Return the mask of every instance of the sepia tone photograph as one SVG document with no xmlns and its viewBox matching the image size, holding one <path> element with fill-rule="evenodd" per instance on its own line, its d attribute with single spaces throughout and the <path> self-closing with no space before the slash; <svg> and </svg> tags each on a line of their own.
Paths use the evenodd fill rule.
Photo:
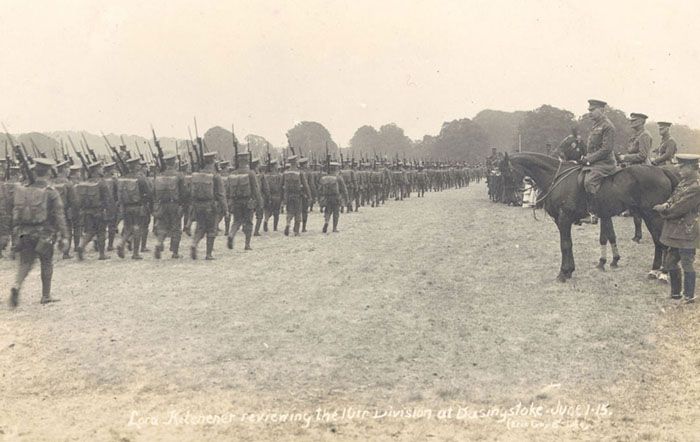
<svg viewBox="0 0 700 442">
<path fill-rule="evenodd" d="M 690 1 L 398 0 L 167 0 L 3 0 L 0 34 L 0 174 L 0 441 L 700 441 L 700 312 L 696 295 L 695 251 L 700 245 L 700 100 L 694 91 L 700 74 L 700 3 Z"/>
</svg>

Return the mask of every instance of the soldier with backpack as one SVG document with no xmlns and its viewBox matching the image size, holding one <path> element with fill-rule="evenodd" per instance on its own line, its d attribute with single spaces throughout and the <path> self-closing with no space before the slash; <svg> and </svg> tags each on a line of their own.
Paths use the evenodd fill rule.
<svg viewBox="0 0 700 442">
<path fill-rule="evenodd" d="M 253 236 L 261 236 L 259 231 L 264 218 L 264 211 L 265 201 L 269 199 L 269 188 L 267 182 L 266 176 L 261 172 L 259 167 L 260 163 L 259 159 L 253 159 L 251 163 L 251 170 L 254 172 L 260 194 L 261 195 L 260 204 L 255 207 L 255 224 Z"/>
<path fill-rule="evenodd" d="M 331 215 L 333 216 L 333 232 L 338 232 L 337 228 L 340 214 L 340 208 L 348 199 L 348 194 L 346 185 L 342 176 L 338 173 L 339 163 L 332 161 L 329 165 L 330 170 L 329 174 L 321 178 L 320 185 L 320 197 L 323 201 L 324 211 L 324 218 L 323 233 L 327 233 L 328 225 Z"/>
<path fill-rule="evenodd" d="M 63 253 L 63 259 L 71 259 L 70 253 L 69 253 L 72 239 L 75 243 L 76 248 L 79 241 L 79 237 L 73 237 L 74 227 L 74 222 L 77 223 L 78 213 L 77 197 L 75 191 L 74 183 L 68 177 L 70 173 L 69 165 L 70 161 L 64 161 L 56 165 L 57 176 L 53 180 L 52 185 L 59 194 L 62 201 L 68 234 L 66 238 L 67 243 Z"/>
<path fill-rule="evenodd" d="M 191 198 L 192 216 L 189 220 L 190 225 L 194 220 L 197 224 L 190 250 L 191 259 L 197 259 L 197 245 L 206 235 L 206 254 L 205 259 L 210 260 L 214 259 L 212 254 L 217 233 L 217 216 L 220 210 L 227 211 L 228 207 L 224 192 L 224 184 L 222 178 L 216 173 L 215 166 L 216 152 L 205 152 L 203 156 L 204 168 L 192 174 L 191 181 Z M 189 231 L 189 225 L 185 228 Z"/>
<path fill-rule="evenodd" d="M 264 231 L 268 232 L 268 220 L 273 216 L 273 230 L 277 231 L 278 224 L 282 199 L 282 174 L 279 173 L 278 161 L 273 159 L 270 163 L 270 172 L 265 175 L 265 178 L 269 193 L 268 197 L 265 201 L 265 211 L 263 227 Z"/>
<path fill-rule="evenodd" d="M 138 174 L 140 169 L 139 158 L 126 159 L 127 170 L 124 176 L 118 179 L 118 204 L 119 216 L 123 221 L 122 233 L 117 242 L 117 253 L 120 258 L 124 258 L 124 250 L 126 242 L 131 242 L 132 246 L 132 259 L 137 260 L 143 259 L 140 254 L 141 246 L 141 230 L 144 216 L 146 216 L 146 207 L 151 204 L 151 198 L 150 189 L 145 176 Z"/>
<path fill-rule="evenodd" d="M 16 251 L 19 255 L 19 266 L 15 282 L 11 289 L 10 302 L 10 307 L 14 308 L 18 305 L 21 286 L 37 258 L 39 258 L 41 266 L 42 296 L 40 302 L 44 304 L 56 301 L 51 295 L 51 284 L 53 269 L 53 263 L 54 237 L 58 240 L 59 250 L 64 247 L 63 241 L 67 236 L 67 232 L 63 207 L 60 195 L 49 183 L 49 172 L 56 163 L 52 160 L 45 158 L 35 158 L 34 167 L 29 173 L 29 184 L 25 186 L 17 186 L 14 193 L 12 208 L 13 226 L 14 232 L 17 236 Z"/>
<path fill-rule="evenodd" d="M 309 201 L 311 197 L 310 189 L 304 174 L 297 168 L 297 157 L 293 155 L 287 158 L 287 160 L 290 166 L 289 170 L 285 171 L 282 177 L 283 200 L 287 208 L 286 223 L 284 234 L 288 237 L 292 219 L 294 219 L 294 232 L 295 236 L 299 236 L 299 230 L 302 213 L 302 198 L 304 197 Z"/>
<path fill-rule="evenodd" d="M 163 157 L 165 170 L 155 178 L 154 205 L 154 216 L 156 228 L 157 245 L 154 250 L 154 257 L 159 260 L 164 249 L 163 243 L 166 237 L 170 236 L 170 249 L 173 259 L 179 258 L 179 245 L 181 238 L 183 207 L 187 206 L 189 196 L 186 189 L 184 176 L 177 169 L 175 154 Z"/>
<path fill-rule="evenodd" d="M 77 196 L 81 224 L 83 231 L 77 251 L 79 261 L 84 259 L 85 246 L 91 242 L 93 238 L 97 237 L 97 249 L 99 253 L 99 260 L 105 260 L 110 258 L 105 253 L 106 226 L 116 218 L 116 207 L 111 184 L 112 177 L 104 178 L 100 160 L 88 165 L 88 179 L 77 184 L 75 188 Z"/>
<path fill-rule="evenodd" d="M 229 208 L 233 216 L 233 224 L 229 232 L 227 243 L 228 249 L 233 249 L 234 239 L 237 232 L 241 225 L 245 236 L 245 250 L 252 250 L 250 243 L 253 231 L 253 225 L 252 220 L 256 207 L 262 207 L 263 203 L 262 196 L 259 189 L 255 172 L 249 168 L 249 153 L 243 152 L 238 154 L 237 161 L 239 166 L 228 177 L 226 186 L 230 204 Z"/>
</svg>

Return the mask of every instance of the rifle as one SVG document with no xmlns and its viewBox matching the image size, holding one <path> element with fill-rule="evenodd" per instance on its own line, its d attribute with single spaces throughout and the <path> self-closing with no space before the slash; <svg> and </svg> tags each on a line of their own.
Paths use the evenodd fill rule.
<svg viewBox="0 0 700 442">
<path fill-rule="evenodd" d="M 162 173 L 165 169 L 164 158 L 164 154 L 161 146 L 159 141 L 156 136 L 153 126 L 151 124 L 151 129 L 154 141 L 158 154 L 158 159 L 157 164 L 161 171 Z"/>
<path fill-rule="evenodd" d="M 135 141 L 136 149 L 139 155 L 140 160 L 143 161 L 144 161 L 144 157 L 141 151 L 139 146 L 138 141 Z"/>
<path fill-rule="evenodd" d="M 7 181 L 10 179 L 12 160 L 9 154 L 7 143 L 6 141 L 5 144 L 5 159 L 6 161 L 4 175 L 4 180 Z"/>
<path fill-rule="evenodd" d="M 328 143 L 327 140 L 325 144 L 326 156 L 326 165 L 327 173 L 330 174 L 330 156 L 328 147 Z"/>
<path fill-rule="evenodd" d="M 30 137 L 30 140 L 35 157 L 39 157 L 46 158 L 46 154 L 41 152 L 33 140 L 34 139 Z"/>
<path fill-rule="evenodd" d="M 109 150 L 112 152 L 112 156 L 113 160 L 117 163 L 117 168 L 122 176 L 126 176 L 129 172 L 129 168 L 122 158 L 118 153 L 115 147 L 111 145 L 109 141 L 103 132 L 100 132 L 105 140 Z"/>
<path fill-rule="evenodd" d="M 90 155 L 95 162 L 98 161 L 98 160 L 95 153 L 93 149 L 90 148 L 84 133 L 81 132 L 81 135 L 85 144 L 85 146 Z"/>
<path fill-rule="evenodd" d="M 269 141 L 267 144 L 267 170 L 269 174 L 271 171 L 271 157 L 269 149 Z"/>
<path fill-rule="evenodd" d="M 204 155 L 203 157 L 204 149 L 202 140 L 203 139 L 199 137 L 198 132 L 196 117 L 194 118 L 195 132 L 196 140 L 199 147 L 199 153 L 200 169 L 204 168 Z"/>
<path fill-rule="evenodd" d="M 132 157 L 131 152 L 126 149 L 127 147 L 122 134 L 121 136 L 120 134 L 120 139 L 121 143 L 120 148 L 123 146 L 126 150 L 125 151 L 128 159 L 131 159 Z"/>
<path fill-rule="evenodd" d="M 292 153 L 292 155 L 296 155 L 295 151 L 293 147 L 289 138 L 289 136 L 287 133 L 288 146 L 290 150 Z"/>
<path fill-rule="evenodd" d="M 234 125 L 232 123 L 232 141 L 234 149 L 234 169 L 238 169 L 239 168 L 238 157 L 238 142 L 236 138 L 234 129 Z"/>
<path fill-rule="evenodd" d="M 61 150 L 64 161 L 69 161 L 69 162 L 72 166 L 74 163 L 72 157 L 66 152 L 64 144 L 63 139 L 61 139 Z"/>
<path fill-rule="evenodd" d="M 147 141 L 148 149 L 149 147 L 148 152 L 150 155 L 149 163 L 151 161 L 157 165 L 155 166 L 158 166 L 156 157 L 153 151 L 150 141 Z"/>
<path fill-rule="evenodd" d="M 27 154 L 25 146 L 15 145 L 14 147 L 16 155 L 19 160 L 22 172 L 30 185 L 35 182 L 35 176 L 30 166 L 32 158 Z"/>
<path fill-rule="evenodd" d="M 78 151 L 70 136 L 68 136 L 69 140 L 70 143 L 74 151 L 74 152 L 79 159 L 87 178 L 91 178 L 91 176 L 88 165 L 89 164 L 86 160 L 82 153 Z"/>
</svg>

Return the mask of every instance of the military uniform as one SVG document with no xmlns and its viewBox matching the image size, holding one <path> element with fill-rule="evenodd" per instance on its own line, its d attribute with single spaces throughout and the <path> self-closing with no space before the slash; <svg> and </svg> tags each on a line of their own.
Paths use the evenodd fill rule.
<svg viewBox="0 0 700 442">
<path fill-rule="evenodd" d="M 652 148 L 652 139 L 651 135 L 644 127 L 644 121 L 646 121 L 647 117 L 646 115 L 638 113 L 630 113 L 630 119 L 633 124 L 639 124 L 635 129 L 635 133 L 631 138 L 627 149 L 627 153 L 619 157 L 621 161 L 627 165 L 642 164 L 651 164 L 649 158 Z"/>
<path fill-rule="evenodd" d="M 660 239 L 661 243 L 669 247 L 666 258 L 665 266 L 668 271 L 671 288 L 672 299 L 680 299 L 681 282 L 683 282 L 683 292 L 687 302 L 693 302 L 695 298 L 695 289 L 696 275 L 694 267 L 694 262 L 696 250 L 700 245 L 700 228 L 698 224 L 698 217 L 700 213 L 700 187 L 697 170 L 699 155 L 684 154 L 677 156 L 680 166 L 681 180 L 674 190 L 668 201 L 663 204 L 654 207 L 664 219 L 664 223 Z M 680 261 L 683 271 L 682 278 L 678 265 Z"/>
<path fill-rule="evenodd" d="M 265 178 L 269 193 L 267 198 L 265 201 L 265 214 L 263 228 L 266 233 L 268 230 L 268 222 L 270 217 L 273 217 L 273 230 L 277 231 L 278 224 L 282 199 L 282 174 L 280 174 L 277 167 L 278 163 L 276 160 L 272 160 L 270 166 L 272 170 L 270 173 L 266 174 Z"/>
<path fill-rule="evenodd" d="M 116 207 L 112 185 L 112 178 L 103 178 L 100 161 L 89 164 L 89 177 L 86 181 L 78 183 L 75 188 L 78 199 L 82 236 L 77 251 L 79 260 L 83 259 L 85 248 L 95 237 L 100 261 L 109 258 L 105 253 L 106 230 L 108 225 L 113 223 L 116 218 Z"/>
<path fill-rule="evenodd" d="M 197 259 L 197 245 L 206 235 L 206 255 L 205 259 L 210 260 L 214 259 L 212 254 L 217 233 L 217 218 L 220 210 L 228 210 L 227 200 L 224 196 L 224 184 L 222 178 L 215 173 L 215 164 L 216 152 L 206 152 L 204 156 L 205 169 L 192 174 L 191 181 L 191 194 L 192 216 L 189 222 L 195 221 L 197 224 L 190 248 L 190 255 L 191 259 Z"/>
<path fill-rule="evenodd" d="M 604 178 L 615 173 L 617 169 L 613 151 L 615 136 L 615 128 L 610 120 L 606 116 L 602 115 L 594 119 L 594 124 L 589 135 L 587 146 L 587 154 L 580 160 L 586 164 L 583 169 L 585 173 L 584 180 L 584 186 L 587 193 L 594 195 L 597 193 Z M 589 100 L 590 109 L 601 109 L 605 107 L 607 103 L 597 100 Z"/>
<path fill-rule="evenodd" d="M 181 239 L 183 208 L 187 206 L 189 198 L 183 175 L 175 169 L 175 156 L 171 155 L 164 158 L 166 169 L 155 178 L 154 187 L 154 220 L 156 227 L 157 244 L 154 250 L 155 259 L 160 259 L 164 246 L 165 237 L 170 237 L 170 249 L 173 259 L 179 258 L 179 246 Z"/>
<path fill-rule="evenodd" d="M 57 173 L 57 177 L 52 181 L 52 185 L 61 197 L 68 234 L 66 238 L 66 246 L 63 252 L 63 259 L 68 259 L 72 257 L 69 254 L 71 242 L 74 242 L 76 248 L 79 244 L 80 236 L 74 236 L 75 226 L 79 217 L 77 196 L 75 190 L 75 184 L 68 177 L 70 162 L 64 161 L 56 165 Z"/>
<path fill-rule="evenodd" d="M 659 129 L 662 134 L 662 139 L 660 145 L 655 151 L 659 154 L 652 162 L 653 165 L 663 166 L 664 165 L 669 165 L 677 152 L 677 142 L 670 136 L 669 129 L 672 123 L 664 122 L 658 122 Z"/>
<path fill-rule="evenodd" d="M 285 171 L 282 177 L 283 200 L 287 208 L 286 219 L 285 235 L 288 236 L 292 219 L 294 220 L 294 234 L 298 237 L 302 214 L 302 202 L 303 198 L 310 199 L 310 189 L 306 180 L 306 176 L 296 167 L 296 156 L 292 156 L 286 159 L 292 166 L 289 170 Z"/>
<path fill-rule="evenodd" d="M 255 210 L 255 224 L 253 234 L 253 236 L 260 236 L 260 228 L 264 219 L 265 203 L 269 198 L 269 188 L 266 175 L 260 171 L 260 163 L 258 159 L 253 159 L 251 166 L 254 172 L 260 195 L 261 196 L 260 200 L 256 200 L 257 204 Z"/>
<path fill-rule="evenodd" d="M 150 187 L 146 177 L 142 175 L 137 175 L 140 166 L 138 157 L 125 161 L 130 172 L 118 180 L 118 200 L 119 218 L 123 220 L 123 225 L 121 235 L 117 242 L 117 253 L 120 258 L 124 258 L 124 249 L 126 241 L 132 243 L 132 259 L 143 259 L 140 255 L 141 247 L 141 230 L 144 223 L 143 219 L 146 215 L 147 207 L 152 204 Z"/>
<path fill-rule="evenodd" d="M 54 239 L 58 237 L 60 245 L 67 234 L 64 211 L 61 198 L 57 191 L 49 185 L 47 178 L 48 171 L 55 163 L 51 160 L 44 158 L 35 158 L 35 172 L 36 176 L 34 182 L 26 186 L 20 186 L 16 188 L 12 205 L 13 227 L 18 238 L 16 247 L 16 251 L 19 255 L 19 266 L 15 282 L 11 290 L 10 303 L 11 309 L 18 305 L 20 289 L 26 277 L 30 271 L 36 259 L 39 258 L 41 266 L 42 295 L 41 304 L 56 301 L 51 298 L 51 285 L 53 270 L 53 261 Z"/>
<path fill-rule="evenodd" d="M 340 214 L 340 208 L 344 202 L 348 200 L 348 194 L 346 185 L 342 176 L 337 173 L 337 169 L 340 165 L 338 163 L 330 162 L 331 173 L 321 178 L 319 193 L 324 202 L 324 220 L 323 233 L 327 232 L 329 220 L 332 214 L 333 220 L 333 232 L 338 232 L 337 228 Z"/>
<path fill-rule="evenodd" d="M 255 172 L 248 167 L 249 153 L 239 153 L 238 158 L 239 167 L 228 176 L 226 186 L 229 199 L 229 208 L 233 216 L 233 224 L 229 232 L 227 243 L 228 249 L 233 249 L 234 239 L 237 232 L 241 225 L 245 236 L 245 250 L 251 250 L 251 239 L 253 231 L 253 225 L 252 220 L 256 207 L 262 207 L 263 203 Z"/>
</svg>

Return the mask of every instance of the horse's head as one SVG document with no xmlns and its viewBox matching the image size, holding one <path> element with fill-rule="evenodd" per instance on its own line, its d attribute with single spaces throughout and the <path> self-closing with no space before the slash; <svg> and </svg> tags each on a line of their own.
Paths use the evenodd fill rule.
<svg viewBox="0 0 700 442">
<path fill-rule="evenodd" d="M 525 170 L 517 160 L 513 161 L 509 155 L 505 153 L 503 158 L 500 162 L 498 166 L 504 181 L 504 184 L 513 186 L 520 187 L 526 174 Z"/>
</svg>

